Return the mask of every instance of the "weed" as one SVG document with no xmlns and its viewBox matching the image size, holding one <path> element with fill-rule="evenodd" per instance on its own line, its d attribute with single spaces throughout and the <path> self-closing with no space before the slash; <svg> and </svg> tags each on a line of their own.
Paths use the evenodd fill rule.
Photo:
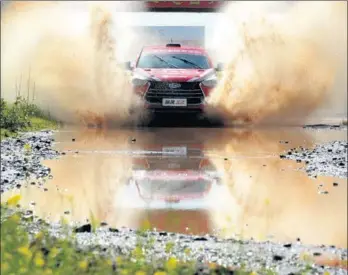
<svg viewBox="0 0 348 275">
<path fill-rule="evenodd" d="M 0 107 L 1 114 L 0 118 L 1 138 L 4 138 L 14 136 L 20 131 L 35 131 L 45 129 L 53 129 L 57 127 L 57 123 L 51 119 L 49 115 L 42 111 L 34 104 L 23 98 L 18 96 L 14 103 L 10 104 L 6 102 L 3 98 L 1 98 Z"/>
</svg>

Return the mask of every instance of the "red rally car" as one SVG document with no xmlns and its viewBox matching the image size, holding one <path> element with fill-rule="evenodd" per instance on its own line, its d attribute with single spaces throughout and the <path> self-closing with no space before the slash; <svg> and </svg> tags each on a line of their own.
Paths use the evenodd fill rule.
<svg viewBox="0 0 348 275">
<path fill-rule="evenodd" d="M 167 112 L 200 113 L 204 111 L 205 99 L 217 84 L 217 79 L 216 72 L 222 70 L 222 64 L 218 64 L 217 68 L 214 68 L 212 61 L 204 49 L 197 47 L 184 47 L 179 44 L 168 44 L 164 46 L 154 46 L 144 47 L 133 64 L 127 61 L 126 66 L 132 73 L 132 83 L 134 92 L 143 98 L 146 109 L 155 112 Z"/>
</svg>

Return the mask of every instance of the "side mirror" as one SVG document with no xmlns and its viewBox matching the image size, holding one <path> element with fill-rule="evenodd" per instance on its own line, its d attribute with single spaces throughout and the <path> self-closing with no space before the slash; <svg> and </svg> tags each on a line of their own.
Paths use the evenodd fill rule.
<svg viewBox="0 0 348 275">
<path fill-rule="evenodd" d="M 133 67 L 132 65 L 134 65 L 129 61 L 124 63 L 124 68 L 129 71 L 132 71 Z"/>
<path fill-rule="evenodd" d="M 218 72 L 219 72 L 223 71 L 224 67 L 224 64 L 222 63 L 218 63 L 216 69 L 214 69 Z"/>
</svg>

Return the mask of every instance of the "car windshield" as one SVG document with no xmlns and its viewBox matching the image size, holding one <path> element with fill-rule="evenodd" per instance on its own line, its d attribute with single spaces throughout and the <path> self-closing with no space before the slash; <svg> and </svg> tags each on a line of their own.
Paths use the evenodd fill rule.
<svg viewBox="0 0 348 275">
<path fill-rule="evenodd" d="M 209 62 L 206 56 L 202 55 L 191 54 L 179 53 L 160 53 L 158 54 L 152 53 L 150 54 L 145 54 L 140 57 L 137 67 L 145 69 L 146 68 L 152 68 L 167 69 L 171 68 L 176 69 L 209 69 L 210 67 Z"/>
</svg>

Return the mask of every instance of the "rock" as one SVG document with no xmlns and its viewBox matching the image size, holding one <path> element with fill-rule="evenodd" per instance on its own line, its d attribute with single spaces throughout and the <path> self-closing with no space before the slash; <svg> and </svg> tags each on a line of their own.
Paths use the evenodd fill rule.
<svg viewBox="0 0 348 275">
<path fill-rule="evenodd" d="M 207 241 L 208 239 L 204 237 L 198 237 L 194 238 L 194 241 Z"/>
<path fill-rule="evenodd" d="M 87 232 L 90 233 L 92 229 L 91 224 L 84 224 L 86 225 L 82 225 L 82 226 L 75 229 L 75 232 L 78 233 L 83 233 Z"/>
<path fill-rule="evenodd" d="M 284 259 L 284 257 L 279 255 L 274 255 L 273 257 L 273 261 L 280 261 Z"/>
</svg>

